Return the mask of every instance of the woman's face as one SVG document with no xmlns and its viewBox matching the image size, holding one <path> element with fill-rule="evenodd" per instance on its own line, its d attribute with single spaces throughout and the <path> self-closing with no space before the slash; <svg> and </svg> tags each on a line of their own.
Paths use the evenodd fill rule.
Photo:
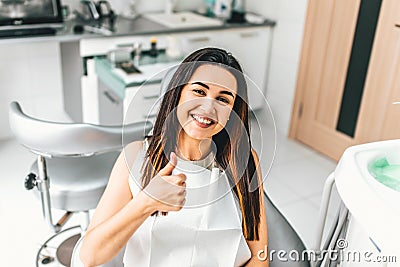
<svg viewBox="0 0 400 267">
<path fill-rule="evenodd" d="M 236 96 L 237 88 L 237 83 L 235 77 L 228 71 L 221 67 L 213 65 L 201 65 L 194 73 L 187 84 L 183 87 L 177 109 L 177 115 L 179 122 L 183 129 L 184 133 L 195 139 L 209 139 L 214 135 L 221 131 L 225 126 L 232 110 Z"/>
</svg>

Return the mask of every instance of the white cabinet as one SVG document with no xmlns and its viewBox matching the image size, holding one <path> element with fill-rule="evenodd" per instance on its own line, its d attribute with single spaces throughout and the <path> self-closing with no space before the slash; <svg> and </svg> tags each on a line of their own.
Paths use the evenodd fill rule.
<svg viewBox="0 0 400 267">
<path fill-rule="evenodd" d="M 151 83 L 138 86 L 129 87 L 125 89 L 125 97 L 123 99 L 110 88 L 99 78 L 97 82 L 97 103 L 98 107 L 97 118 L 94 120 L 88 120 L 87 122 L 104 125 L 118 125 L 127 124 L 140 121 L 148 120 L 154 123 L 157 114 L 161 99 L 160 96 L 160 83 Z"/>
<path fill-rule="evenodd" d="M 173 37 L 177 38 L 179 41 L 181 50 L 183 55 L 188 55 L 192 52 L 201 48 L 209 47 L 215 45 L 215 37 L 218 33 L 219 32 L 211 31 L 202 31 L 202 32 L 174 34 Z"/>
<path fill-rule="evenodd" d="M 137 36 L 107 37 L 109 38 L 102 37 L 96 38 L 82 39 L 80 42 L 80 57 L 88 57 L 101 55 L 105 55 L 109 51 L 115 49 L 119 47 L 124 47 L 131 46 L 135 43 L 141 43 L 143 50 L 150 50 L 150 42 L 153 37 L 157 37 L 157 48 L 166 48 L 166 35 L 158 34 L 159 35 Z"/>
<path fill-rule="evenodd" d="M 122 113 L 123 111 L 123 101 L 115 92 L 99 79 L 98 80 L 98 92 L 99 114 L 99 124 L 104 125 L 122 125 L 123 121 Z"/>
<path fill-rule="evenodd" d="M 128 123 L 146 120 L 150 120 L 154 123 L 157 114 L 161 99 L 160 98 L 160 93 L 161 87 L 160 83 L 150 83 L 140 86 L 130 87 L 126 88 L 123 108 L 124 124 Z"/>
</svg>

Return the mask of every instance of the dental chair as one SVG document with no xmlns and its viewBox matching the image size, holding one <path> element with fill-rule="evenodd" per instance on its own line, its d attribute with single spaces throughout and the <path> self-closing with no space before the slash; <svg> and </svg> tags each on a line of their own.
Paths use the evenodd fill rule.
<svg viewBox="0 0 400 267">
<path fill-rule="evenodd" d="M 274 204 L 270 199 L 264 190 L 264 200 L 267 218 L 268 234 L 268 249 L 270 254 L 272 250 L 275 251 L 274 257 L 270 261 L 269 267 L 284 267 L 288 266 L 299 267 L 309 267 L 310 263 L 307 259 L 301 260 L 296 261 L 292 260 L 288 257 L 289 252 L 293 251 L 297 251 L 300 256 L 303 254 L 301 253 L 307 249 L 304 244 L 296 232 L 289 223 L 284 216 Z M 283 257 L 288 258 L 288 261 L 279 260 L 278 256 L 280 249 L 288 253 Z"/>
<path fill-rule="evenodd" d="M 63 123 L 46 121 L 34 118 L 24 113 L 20 105 L 16 102 L 11 102 L 9 112 L 9 121 L 11 129 L 18 142 L 37 156 L 37 160 L 31 165 L 30 172 L 25 181 L 25 187 L 29 190 L 34 189 L 34 193 L 41 201 L 43 215 L 49 226 L 54 233 L 42 246 L 37 253 L 36 266 L 39 266 L 39 261 L 43 264 L 50 263 L 55 258 L 48 255 L 42 255 L 42 250 L 46 247 L 47 243 L 61 233 L 80 227 L 80 232 L 84 232 L 89 224 L 89 211 L 95 208 L 103 193 L 107 184 L 112 167 L 124 144 L 137 140 L 143 140 L 145 135 L 151 130 L 152 124 L 148 122 L 142 122 L 118 126 L 103 126 L 81 123 Z M 56 254 L 57 260 L 65 266 L 70 266 L 72 251 L 81 234 L 80 233 L 65 240 L 58 246 Z M 84 218 L 79 226 L 63 229 L 66 223 L 74 213 L 81 213 Z M 53 223 L 52 209 L 57 209 L 66 212 L 57 222 Z"/>
</svg>

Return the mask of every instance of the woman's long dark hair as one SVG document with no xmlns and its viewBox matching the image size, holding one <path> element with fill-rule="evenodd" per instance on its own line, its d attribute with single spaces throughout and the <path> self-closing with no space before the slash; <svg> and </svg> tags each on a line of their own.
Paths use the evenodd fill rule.
<svg viewBox="0 0 400 267">
<path fill-rule="evenodd" d="M 237 83 L 237 93 L 230 118 L 224 129 L 212 137 L 217 149 L 216 158 L 219 165 L 225 170 L 233 191 L 238 197 L 242 213 L 242 222 L 243 234 L 247 240 L 260 240 L 258 231 L 260 220 L 260 199 L 263 195 L 261 186 L 251 193 L 250 182 L 253 176 L 260 182 L 261 178 L 257 175 L 255 163 L 251 148 L 249 118 L 249 111 L 247 91 L 247 85 L 241 67 L 237 61 L 230 53 L 218 48 L 205 48 L 196 51 L 189 55 L 179 66 L 173 76 L 163 97 L 155 123 L 152 135 L 148 136 L 149 144 L 142 170 L 141 184 L 143 189 L 150 181 L 168 162 L 167 156 L 170 152 L 175 151 L 178 139 L 178 134 L 181 128 L 176 115 L 176 108 L 179 102 L 182 90 L 198 67 L 207 64 L 217 64 L 230 72 L 235 76 Z M 200 64 L 188 64 L 190 62 Z"/>
</svg>

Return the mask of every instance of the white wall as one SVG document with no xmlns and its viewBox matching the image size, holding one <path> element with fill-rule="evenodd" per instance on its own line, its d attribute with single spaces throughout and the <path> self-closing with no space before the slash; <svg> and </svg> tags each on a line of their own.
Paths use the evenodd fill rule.
<svg viewBox="0 0 400 267">
<path fill-rule="evenodd" d="M 266 17 L 276 20 L 277 24 L 274 30 L 270 71 L 267 92 L 267 98 L 273 112 L 277 126 L 277 130 L 284 135 L 288 135 L 292 105 L 294 98 L 299 60 L 300 56 L 303 33 L 308 0 L 247 0 L 247 10 L 261 13 Z"/>
<path fill-rule="evenodd" d="M 14 44 L 0 44 L 0 139 L 5 139 L 12 136 L 9 126 L 8 119 L 8 109 L 10 101 L 19 101 L 27 113 L 49 120 L 56 119 L 58 120 L 68 118 L 62 111 L 63 102 L 62 101 L 61 69 L 59 55 L 59 45 L 55 42 L 38 42 L 27 44 L 22 43 Z"/>
</svg>

